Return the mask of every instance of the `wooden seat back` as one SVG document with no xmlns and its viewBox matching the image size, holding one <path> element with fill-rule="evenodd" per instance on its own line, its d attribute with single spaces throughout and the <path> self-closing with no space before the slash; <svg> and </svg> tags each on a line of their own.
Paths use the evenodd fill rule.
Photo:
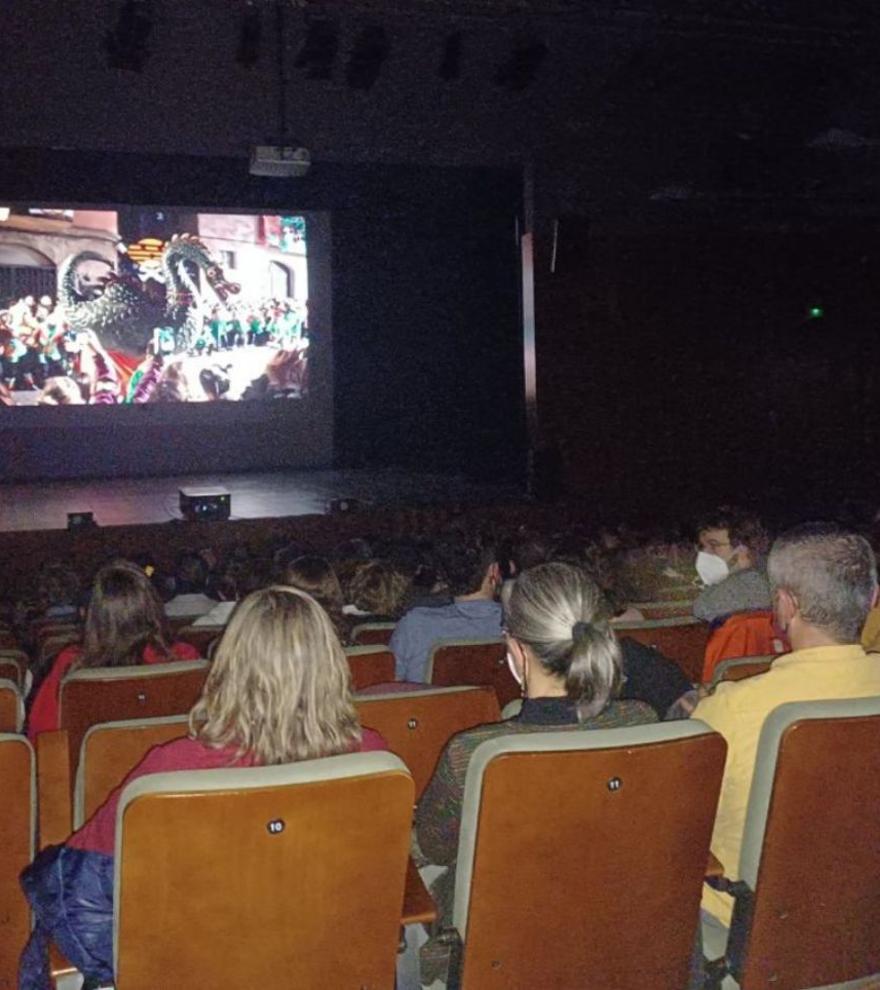
<svg viewBox="0 0 880 990">
<path fill-rule="evenodd" d="M 482 743 L 474 752 L 467 771 L 455 884 L 454 923 L 464 940 L 461 987 L 465 990 L 544 986 L 572 990 L 586 986 L 678 990 L 687 985 L 704 875 L 726 754 L 726 741 L 695 720 L 599 731 L 568 730 L 504 736 Z"/>
<path fill-rule="evenodd" d="M 181 986 L 232 986 L 284 990 L 291 987 L 348 987 L 393 988 L 408 855 L 414 787 L 408 771 L 393 754 L 373 752 L 271 767 L 172 773 L 142 777 L 127 786 L 120 799 L 115 878 L 115 972 L 120 990 L 151 990 L 167 984 L 169 972 Z"/>
<path fill-rule="evenodd" d="M 60 690 L 60 726 L 68 732 L 72 775 L 76 773 L 76 764 L 83 738 L 90 727 L 102 722 L 184 714 L 188 712 L 200 695 L 209 669 L 208 662 L 201 660 L 115 668 L 87 668 L 75 670 L 63 679 Z"/>
<path fill-rule="evenodd" d="M 30 912 L 19 883 L 19 874 L 33 859 L 36 821 L 36 809 L 34 755 L 32 747 L 26 738 L 18 735 L 0 734 L 0 787 L 3 797 L 3 810 L 0 816 L 0 935 L 0 988 L 16 988 L 19 957 L 30 933 Z"/>
<path fill-rule="evenodd" d="M 353 627 L 351 634 L 352 642 L 356 645 L 388 645 L 397 623 L 387 622 L 364 622 Z"/>
<path fill-rule="evenodd" d="M 615 624 L 614 630 L 618 638 L 629 637 L 645 645 L 655 648 L 677 664 L 687 678 L 693 682 L 699 681 L 702 673 L 705 652 L 711 628 L 705 623 L 691 617 L 673 617 L 671 618 L 621 624 Z"/>
<path fill-rule="evenodd" d="M 345 652 L 348 662 L 351 675 L 351 685 L 352 691 L 359 691 L 376 684 L 386 684 L 395 680 L 395 660 L 394 655 L 387 647 L 380 644 L 346 647 Z"/>
<path fill-rule="evenodd" d="M 448 740 L 457 733 L 471 727 L 500 719 L 499 705 L 493 689 L 489 687 L 462 686 L 391 694 L 363 696 L 355 700 L 361 724 L 377 731 L 385 738 L 391 751 L 401 758 L 411 772 L 418 799 L 431 779 L 438 760 Z"/>
<path fill-rule="evenodd" d="M 15 634 L 10 630 L 0 630 L 0 649 L 5 650 L 9 650 L 18 649 L 21 645 Z"/>
<path fill-rule="evenodd" d="M 632 603 L 632 607 L 638 610 L 647 621 L 676 617 L 692 617 L 693 602 L 686 599 L 674 600 L 643 602 Z"/>
<path fill-rule="evenodd" d="M 772 655 L 748 656 L 723 660 L 715 667 L 711 684 L 713 688 L 722 682 L 737 681 L 768 672 L 776 655 Z"/>
<path fill-rule="evenodd" d="M 472 640 L 448 640 L 437 643 L 431 652 L 425 677 L 428 682 L 437 686 L 472 685 L 487 685 L 493 687 L 501 707 L 520 695 L 520 688 L 510 672 L 506 660 L 506 645 L 503 639 L 476 639 Z"/>
<path fill-rule="evenodd" d="M 741 878 L 754 895 L 737 897 L 728 950 L 732 971 L 743 990 L 769 986 L 810 987 L 842 983 L 880 973 L 880 815 L 880 698 L 784 704 L 770 714 L 761 732 L 745 827 L 740 863 Z"/>
<path fill-rule="evenodd" d="M 12 649 L 0 651 L 0 679 L 12 680 L 20 689 L 24 687 L 25 672 L 28 667 L 28 661 L 27 654 L 20 650 Z"/>
<path fill-rule="evenodd" d="M 74 788 L 73 815 L 73 828 L 77 829 L 83 825 L 151 748 L 188 734 L 188 715 L 161 718 L 124 720 L 99 724 L 90 727 L 84 736 L 80 751 Z"/>
<path fill-rule="evenodd" d="M 24 719 L 24 705 L 21 693 L 16 683 L 7 679 L 0 679 L 0 733 L 21 733 Z"/>
</svg>

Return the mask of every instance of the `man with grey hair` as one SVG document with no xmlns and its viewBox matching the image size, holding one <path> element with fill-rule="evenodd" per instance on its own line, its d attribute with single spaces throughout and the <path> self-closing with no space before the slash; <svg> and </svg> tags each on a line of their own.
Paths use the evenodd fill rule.
<svg viewBox="0 0 880 990">
<path fill-rule="evenodd" d="M 767 560 L 775 623 L 791 642 L 792 652 L 776 659 L 768 673 L 738 682 L 724 683 L 699 703 L 692 714 L 723 735 L 728 743 L 727 761 L 711 847 L 730 879 L 739 879 L 738 867 L 747 805 L 761 729 L 770 711 L 787 702 L 880 696 L 880 658 L 865 653 L 858 640 L 867 615 L 878 596 L 877 563 L 869 543 L 862 537 L 825 524 L 810 524 L 795 528 L 776 540 Z M 726 925 L 730 925 L 732 898 L 708 886 L 704 889 L 703 908 Z"/>
</svg>

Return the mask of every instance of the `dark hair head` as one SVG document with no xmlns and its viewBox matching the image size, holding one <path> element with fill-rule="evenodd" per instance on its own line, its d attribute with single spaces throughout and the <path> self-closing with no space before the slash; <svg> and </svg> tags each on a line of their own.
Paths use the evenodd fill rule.
<svg viewBox="0 0 880 990">
<path fill-rule="evenodd" d="M 759 518 L 755 515 L 731 506 L 722 506 L 698 519 L 695 530 L 697 540 L 702 532 L 712 529 L 727 530 L 732 547 L 743 545 L 754 555 L 760 558 L 766 556 L 770 545 L 770 538 Z"/>
<path fill-rule="evenodd" d="M 162 604 L 149 579 L 139 567 L 126 561 L 118 561 L 103 567 L 96 576 L 85 622 L 83 653 L 78 663 L 81 667 L 105 667 L 135 665 L 142 663 L 144 650 L 149 645 L 161 656 L 168 656 L 170 633 Z"/>
<path fill-rule="evenodd" d="M 495 546 L 477 541 L 469 543 L 463 540 L 448 542 L 438 545 L 437 552 L 443 574 L 453 595 L 464 595 L 473 593 L 479 590 L 490 567 L 498 562 L 498 554 Z"/>
<path fill-rule="evenodd" d="M 289 564 L 284 575 L 285 583 L 308 593 L 332 615 L 340 614 L 343 604 L 342 590 L 337 576 L 332 566 L 326 558 L 318 555 L 303 555 Z"/>
<path fill-rule="evenodd" d="M 178 559 L 176 571 L 176 593 L 182 594 L 203 593 L 206 587 L 209 573 L 208 565 L 200 555 L 190 552 L 183 552 Z"/>
<path fill-rule="evenodd" d="M 78 603 L 80 591 L 80 579 L 76 572 L 66 565 L 60 562 L 46 564 L 41 570 L 39 576 L 38 594 L 42 604 L 46 607 L 56 605 L 74 605 Z"/>
</svg>

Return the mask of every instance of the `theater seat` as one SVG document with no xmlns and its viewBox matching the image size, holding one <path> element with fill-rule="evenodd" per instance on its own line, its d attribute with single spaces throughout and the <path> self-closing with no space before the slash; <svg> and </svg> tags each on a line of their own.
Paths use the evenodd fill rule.
<svg viewBox="0 0 880 990">
<path fill-rule="evenodd" d="M 60 691 L 60 725 L 68 734 L 71 764 L 71 773 L 75 775 L 77 761 L 83 737 L 90 726 L 109 721 L 186 714 L 200 696 L 210 666 L 205 660 L 198 660 L 113 668 L 82 668 L 69 673 L 62 681 Z"/>
<path fill-rule="evenodd" d="M 130 770 L 136 766 L 151 748 L 187 734 L 189 725 L 188 715 L 138 720 L 123 720 L 93 725 L 86 733 L 81 746 L 75 780 L 73 806 L 73 829 L 80 828 L 123 780 Z"/>
<path fill-rule="evenodd" d="M 467 770 L 455 883 L 453 930 L 444 936 L 456 946 L 449 986 L 473 990 L 507 990 L 512 987 L 552 987 L 563 990 L 591 987 L 621 990 L 681 990 L 686 986 L 699 917 L 699 905 L 726 752 L 724 739 L 696 720 L 596 731 L 558 731 L 499 737 L 478 745 Z"/>
<path fill-rule="evenodd" d="M 506 660 L 506 645 L 503 639 L 473 639 L 469 640 L 443 640 L 435 644 L 430 654 L 425 676 L 429 683 L 440 686 L 471 685 L 487 685 L 494 688 L 500 707 L 520 696 L 520 688 L 510 672 Z"/>
<path fill-rule="evenodd" d="M 412 774 L 418 799 L 430 780 L 443 749 L 450 738 L 459 732 L 477 725 L 500 720 L 498 701 L 491 687 L 460 686 L 432 688 L 428 690 L 381 694 L 358 697 L 355 701 L 361 723 L 379 732 L 385 739 L 391 751 L 402 759 Z"/>
<path fill-rule="evenodd" d="M 676 663 L 689 680 L 698 681 L 703 665 L 705 651 L 710 631 L 705 623 L 692 617 L 671 617 L 641 622 L 614 624 L 614 632 L 620 638 L 629 637 L 643 644 L 654 648 Z"/>
<path fill-rule="evenodd" d="M 21 733 L 24 719 L 24 705 L 22 696 L 17 684 L 10 680 L 0 678 L 0 733 Z"/>
<path fill-rule="evenodd" d="M 30 912 L 18 881 L 19 874 L 33 859 L 36 822 L 36 806 L 34 752 L 28 740 L 23 736 L 0 733 L 0 791 L 2 795 L 2 812 L 0 816 L 0 920 L 0 987 L 17 987 L 18 959 L 30 933 Z"/>
<path fill-rule="evenodd" d="M 16 649 L 0 650 L 0 679 L 6 679 L 15 682 L 20 689 L 25 688 L 25 677 L 29 666 L 27 654 L 23 651 Z"/>
<path fill-rule="evenodd" d="M 709 987 L 739 987 L 743 990 L 829 987 L 839 985 L 880 986 L 880 779 L 880 698 L 784 703 L 769 715 L 761 732 L 746 817 L 738 880 L 719 883 L 736 898 L 729 934 L 717 923 L 704 924 L 704 954 L 711 961 Z"/>
<path fill-rule="evenodd" d="M 286 990 L 291 987 L 393 987 L 409 847 L 414 788 L 411 777 L 399 759 L 389 753 L 365 753 L 273 767 L 167 773 L 140 778 L 127 786 L 120 800 L 116 849 L 114 953 L 118 986 L 127 990 L 155 990 L 159 987 L 232 987 Z"/>
<path fill-rule="evenodd" d="M 394 681 L 395 663 L 394 655 L 387 647 L 380 644 L 346 647 L 345 652 L 348 662 L 351 675 L 351 689 L 356 692 L 378 684 L 387 684 Z"/>
<path fill-rule="evenodd" d="M 767 672 L 776 656 L 771 654 L 762 656 L 744 656 L 723 660 L 715 667 L 710 685 L 713 690 L 720 682 L 738 681 Z"/>
<path fill-rule="evenodd" d="M 397 623 L 389 622 L 366 622 L 354 626 L 351 633 L 351 641 L 356 645 L 388 645 Z"/>
</svg>

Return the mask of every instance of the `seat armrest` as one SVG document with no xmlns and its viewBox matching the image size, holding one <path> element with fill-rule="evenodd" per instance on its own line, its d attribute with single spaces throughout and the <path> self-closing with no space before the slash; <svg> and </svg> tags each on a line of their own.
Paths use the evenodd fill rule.
<svg viewBox="0 0 880 990">
<path fill-rule="evenodd" d="M 66 730 L 57 730 L 38 734 L 36 740 L 38 814 L 39 848 L 62 843 L 68 838 L 72 829 L 71 773 L 68 734 Z"/>
</svg>

